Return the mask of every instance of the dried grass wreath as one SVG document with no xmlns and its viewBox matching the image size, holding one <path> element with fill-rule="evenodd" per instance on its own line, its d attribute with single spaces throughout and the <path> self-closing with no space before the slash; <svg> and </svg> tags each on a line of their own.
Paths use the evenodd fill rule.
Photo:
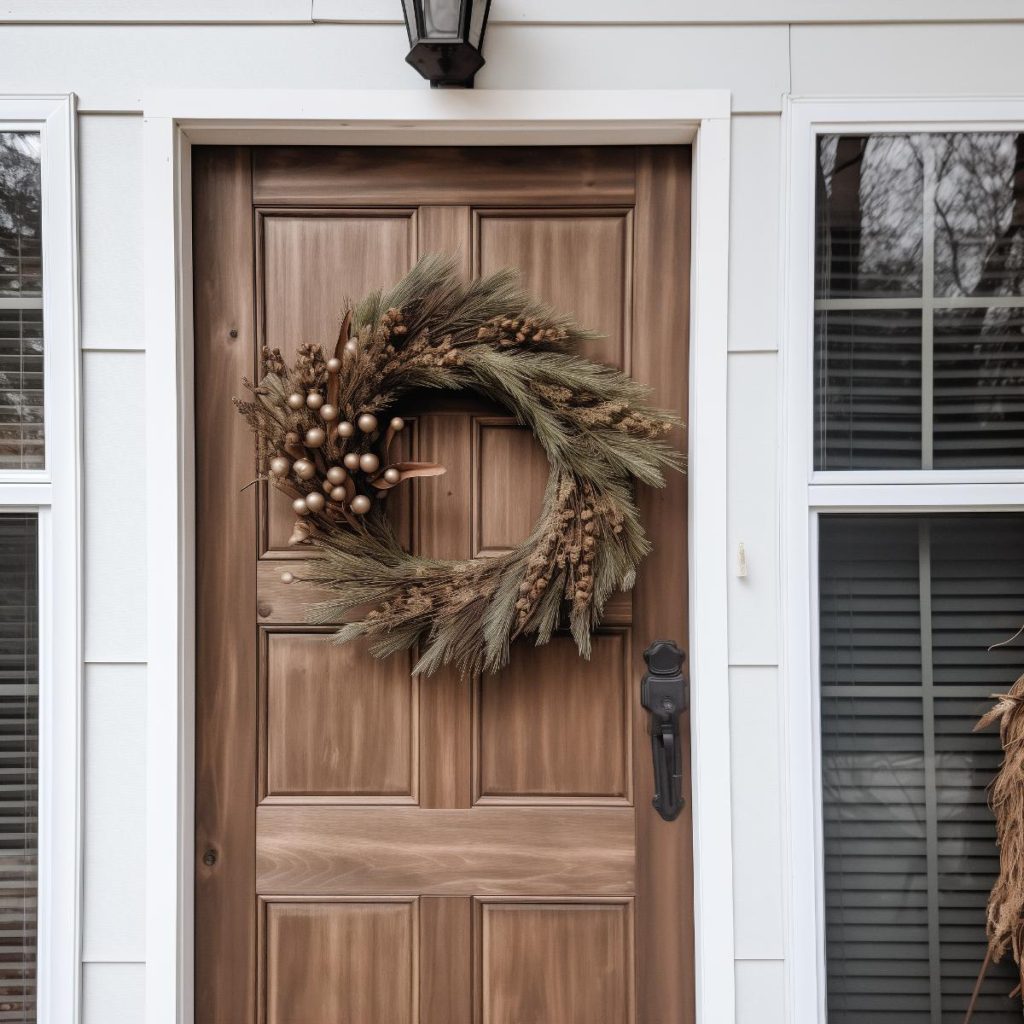
<svg viewBox="0 0 1024 1024">
<path fill-rule="evenodd" d="M 257 386 L 245 381 L 253 400 L 235 402 L 256 435 L 260 462 L 275 485 L 291 497 L 298 518 L 291 542 L 311 545 L 314 554 L 301 579 L 335 595 L 309 609 L 311 622 L 332 623 L 357 606 L 374 605 L 365 617 L 338 629 L 337 642 L 368 636 L 375 657 L 418 646 L 421 655 L 414 671 L 428 674 L 449 663 L 465 673 L 498 670 L 508 662 L 511 641 L 525 635 L 544 645 L 565 616 L 581 655 L 590 656 L 590 636 L 612 591 L 633 586 L 636 568 L 649 549 L 632 494 L 634 481 L 662 487 L 664 470 L 682 470 L 684 458 L 665 440 L 679 419 L 645 404 L 647 389 L 619 371 L 584 359 L 570 350 L 595 335 L 521 293 L 515 270 L 467 283 L 460 281 L 451 256 L 427 256 L 392 290 L 369 295 L 346 316 L 332 357 L 317 345 L 303 345 L 290 368 L 276 349 L 263 351 L 265 374 Z M 423 558 L 403 550 L 384 511 L 388 491 L 406 479 L 444 473 L 440 465 L 389 461 L 390 443 L 405 423 L 392 413 L 402 395 L 423 388 L 476 392 L 497 401 L 534 433 L 550 460 L 550 475 L 541 516 L 527 541 L 507 554 L 456 561 Z"/>
</svg>

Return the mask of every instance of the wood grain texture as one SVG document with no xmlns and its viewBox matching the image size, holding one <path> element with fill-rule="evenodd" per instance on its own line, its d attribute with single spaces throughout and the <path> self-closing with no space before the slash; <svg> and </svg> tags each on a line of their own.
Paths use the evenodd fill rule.
<svg viewBox="0 0 1024 1024">
<path fill-rule="evenodd" d="M 254 303 L 250 160 L 248 149 L 197 149 L 193 154 L 193 226 L 195 326 L 194 347 L 196 427 L 196 523 L 195 1024 L 253 1020 L 255 1008 L 256 928 L 254 896 L 255 752 L 257 651 L 252 639 L 255 602 L 256 494 L 251 490 L 239 495 L 239 488 L 254 476 L 255 450 L 249 429 L 229 405 L 241 375 L 253 375 Z"/>
<path fill-rule="evenodd" d="M 634 992 L 632 900 L 597 902 L 479 901 L 480 939 L 478 998 L 480 1024 L 521 1024 L 526 1021 L 565 1024 L 631 1024 L 635 1021 Z"/>
<path fill-rule="evenodd" d="M 382 797 L 407 797 L 411 803 L 416 799 L 418 776 L 418 681 L 411 677 L 412 659 L 397 657 L 382 662 L 369 655 L 365 643 L 357 642 L 339 648 L 330 644 L 328 634 L 273 632 L 265 635 L 266 646 L 262 661 L 264 715 L 261 720 L 262 742 L 265 755 L 263 796 Z"/>
<path fill-rule="evenodd" d="M 636 591 L 611 598 L 591 662 L 580 661 L 564 636 L 542 649 L 518 643 L 505 676 L 477 681 L 442 672 L 418 684 L 418 730 L 408 675 L 324 643 L 304 617 L 314 591 L 278 579 L 284 566 L 300 575 L 305 551 L 268 549 L 267 520 L 251 490 L 240 495 L 225 471 L 252 479 L 252 445 L 227 400 L 265 340 L 286 348 L 333 333 L 344 297 L 399 278 L 418 253 L 457 249 L 466 275 L 510 261 L 520 262 L 529 287 L 611 335 L 594 349 L 654 387 L 656 400 L 685 414 L 688 356 L 689 152 L 666 149 L 393 150 L 309 148 L 254 152 L 256 186 L 246 151 L 197 152 L 210 166 L 197 175 L 197 446 L 200 504 L 201 654 L 198 706 L 197 843 L 211 842 L 239 874 L 222 875 L 223 860 L 197 866 L 197 1024 L 341 1021 L 437 1024 L 608 1022 L 686 1024 L 694 1019 L 690 808 L 673 824 L 653 812 L 649 742 L 638 696 L 644 646 L 661 635 L 686 643 L 686 485 L 682 478 L 637 496 L 655 554 L 640 570 Z M 417 553 L 459 559 L 516 544 L 533 525 L 548 470 L 528 433 L 512 428 L 506 411 L 473 395 L 431 393 L 402 399 L 412 457 L 445 463 L 449 474 L 395 494 L 398 529 Z M 377 983 L 401 959 L 392 991 Z"/>
<path fill-rule="evenodd" d="M 468 897 L 421 897 L 420 902 L 420 1024 L 472 1024 L 473 1016 L 472 992 L 473 938 L 473 900 Z"/>
<path fill-rule="evenodd" d="M 443 205 L 547 204 L 578 205 L 633 204 L 635 185 L 635 157 L 631 147 L 559 147 L 485 148 L 280 147 L 256 149 L 254 168 L 254 193 L 257 204 L 389 205 L 394 204 Z"/>
<path fill-rule="evenodd" d="M 473 556 L 510 550 L 528 538 L 541 513 L 550 467 L 543 450 L 531 431 L 507 417 L 475 417 L 474 422 L 472 482 Z M 515 493 L 515 500 L 509 500 L 510 489 Z"/>
<path fill-rule="evenodd" d="M 634 352 L 633 377 L 651 386 L 654 402 L 687 416 L 689 349 L 688 334 L 690 226 L 690 149 L 647 147 L 639 150 L 636 218 L 634 336 L 645 341 Z M 638 855 L 636 956 L 640 980 L 637 987 L 638 1019 L 645 1022 L 693 1021 L 695 1012 L 692 967 L 694 960 L 692 916 L 679 909 L 693 907 L 692 858 L 692 815 L 688 776 L 686 772 L 684 811 L 674 823 L 663 822 L 645 796 L 637 798 L 636 828 Z M 639 680 L 643 670 L 642 652 L 653 639 L 671 639 L 688 649 L 687 570 L 687 482 L 681 475 L 672 474 L 663 490 L 638 488 L 637 496 L 642 518 L 654 551 L 640 571 L 634 594 L 634 678 Z M 634 784 L 638 794 L 653 794 L 652 768 L 646 717 L 640 705 L 637 685 L 634 724 Z M 686 716 L 681 721 L 683 765 L 690 764 L 689 724 Z M 684 431 L 677 431 L 673 441 L 686 452 Z M 696 685 L 726 685 L 724 680 L 701 680 Z"/>
<path fill-rule="evenodd" d="M 394 894 L 455 895 L 531 893 L 561 895 L 579 894 L 629 895 L 633 893 L 634 838 L 633 813 L 628 807 L 562 808 L 488 807 L 449 810 L 400 807 L 366 808 L 328 806 L 263 805 L 257 813 L 257 891 L 264 894 Z"/>
<path fill-rule="evenodd" d="M 609 210 L 565 211 L 548 209 L 518 212 L 495 210 L 477 211 L 475 219 L 475 269 L 482 275 L 510 266 L 521 268 L 524 285 L 531 294 L 563 312 L 572 313 L 580 324 L 605 336 L 587 343 L 583 350 L 588 357 L 629 371 L 633 215 L 631 210 Z"/>
<path fill-rule="evenodd" d="M 257 299 L 262 344 L 280 349 L 290 361 L 300 344 L 311 342 L 333 347 L 348 303 L 357 301 L 372 290 L 389 286 L 406 273 L 416 259 L 416 213 L 415 209 L 387 211 L 347 211 L 328 216 L 323 212 L 281 214 L 263 210 L 258 217 Z M 296 553 L 286 545 L 295 520 L 287 496 L 275 489 L 262 487 L 266 502 L 264 531 L 266 537 L 264 550 L 287 558 Z"/>
<path fill-rule="evenodd" d="M 630 717 L 632 683 L 628 633 L 606 632 L 594 636 L 591 661 L 582 661 L 570 636 L 557 635 L 546 648 L 521 647 L 512 663 L 498 675 L 484 676 L 479 682 L 476 722 L 478 800 L 563 798 L 573 803 L 585 798 L 626 802 L 630 796 L 631 756 Z"/>
<path fill-rule="evenodd" d="M 421 458 L 446 465 L 447 474 L 419 488 L 416 494 L 416 549 L 429 557 L 461 559 L 469 557 L 471 549 L 471 525 L 467 512 L 471 499 L 472 447 L 467 414 L 457 411 L 424 414 L 420 420 Z M 424 807 L 467 808 L 471 805 L 472 723 L 472 691 L 470 683 L 450 667 L 432 676 L 422 690 L 421 742 L 424 755 L 421 760 L 421 803 Z"/>
<path fill-rule="evenodd" d="M 268 901 L 264 906 L 264 1011 L 261 1018 L 267 1024 L 328 1024 L 347 1022 L 414 1024 L 418 1021 L 418 934 L 416 901 L 403 900 L 346 901 Z"/>
</svg>

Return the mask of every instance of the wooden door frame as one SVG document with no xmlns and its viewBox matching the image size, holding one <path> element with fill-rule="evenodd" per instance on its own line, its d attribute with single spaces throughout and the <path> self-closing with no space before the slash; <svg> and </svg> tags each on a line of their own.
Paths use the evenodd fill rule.
<svg viewBox="0 0 1024 1024">
<path fill-rule="evenodd" d="M 731 97 L 726 90 L 588 91 L 509 90 L 423 91 L 322 91 L 213 90 L 161 92 L 144 97 L 146 403 L 148 664 L 147 743 L 146 1024 L 192 1024 L 194 693 L 194 488 L 192 378 L 191 146 L 195 144 L 454 145 L 546 145 L 693 144 L 689 465 L 689 552 L 690 635 L 696 1011 L 699 1024 L 730 1022 L 735 1014 L 727 616 L 726 457 L 727 343 Z"/>
</svg>

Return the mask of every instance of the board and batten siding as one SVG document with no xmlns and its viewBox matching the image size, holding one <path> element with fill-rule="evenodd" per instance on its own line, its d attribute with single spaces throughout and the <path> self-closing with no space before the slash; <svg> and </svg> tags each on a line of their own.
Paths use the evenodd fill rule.
<svg viewBox="0 0 1024 1024">
<path fill-rule="evenodd" d="M 338 3 L 279 0 L 246 5 L 94 2 L 36 2 L 5 5 L 0 92 L 76 92 L 80 106 L 82 319 L 85 468 L 85 594 L 83 1024 L 139 1024 L 144 1016 L 145 750 L 145 473 L 168 470 L 144 465 L 142 96 L 160 88 L 416 88 L 418 80 L 404 63 L 405 33 L 398 23 L 343 23 Z M 510 4 L 494 0 L 496 17 L 487 37 L 488 64 L 477 80 L 477 88 L 726 88 L 733 92 L 728 423 L 730 679 L 693 681 L 695 686 L 729 685 L 731 701 L 736 1010 L 738 1024 L 780 1024 L 788 1019 L 785 988 L 787 861 L 783 837 L 785 736 L 780 724 L 778 398 L 781 112 L 783 95 L 976 95 L 1020 92 L 1018 55 L 1024 47 L 1024 23 L 947 24 L 951 6 L 931 4 L 906 16 L 915 20 L 933 10 L 933 23 L 828 25 L 846 9 L 860 20 L 862 3 L 836 0 L 817 23 L 785 24 L 807 5 L 766 0 L 746 19 L 723 16 L 720 24 L 651 23 L 643 14 L 658 3 L 637 3 L 637 24 L 558 24 L 515 20 Z M 990 0 L 977 8 L 979 19 L 1013 15 Z M 745 546 L 749 574 L 740 578 L 735 563 L 739 542 Z M 353 5 L 355 16 L 384 9 L 367 0 Z M 103 24 L 135 19 L 175 24 Z M 316 8 L 333 23 L 311 23 Z"/>
</svg>

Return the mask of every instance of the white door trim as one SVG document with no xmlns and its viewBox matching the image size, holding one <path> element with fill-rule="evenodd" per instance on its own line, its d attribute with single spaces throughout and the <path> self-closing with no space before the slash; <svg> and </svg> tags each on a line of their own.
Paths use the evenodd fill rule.
<svg viewBox="0 0 1024 1024">
<path fill-rule="evenodd" d="M 729 211 L 730 95 L 725 91 L 430 91 L 405 91 L 184 91 L 145 97 L 145 240 L 147 455 L 148 542 L 147 911 L 146 1024 L 190 1024 L 192 1017 L 194 687 L 193 598 L 194 539 L 190 151 L 192 144 L 458 144 L 462 145 L 694 143 L 689 484 L 693 784 L 697 1017 L 701 1024 L 724 1024 L 734 1019 L 734 990 L 726 572 L 726 383 Z"/>
</svg>

